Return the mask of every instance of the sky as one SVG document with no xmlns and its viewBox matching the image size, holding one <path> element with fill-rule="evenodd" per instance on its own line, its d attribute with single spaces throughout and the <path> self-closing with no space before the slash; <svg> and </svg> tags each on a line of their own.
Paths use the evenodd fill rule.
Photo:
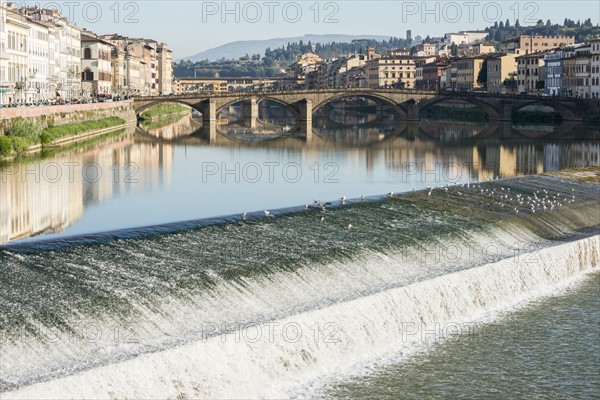
<svg viewBox="0 0 600 400">
<path fill-rule="evenodd" d="M 548 1 L 470 1 L 404 1 L 400 0 L 300 1 L 275 0 L 239 1 L 152 0 L 136 1 L 121 0 L 83 1 L 27 1 L 13 0 L 18 4 L 37 4 L 42 7 L 60 9 L 62 13 L 79 26 L 100 34 L 117 33 L 132 37 L 144 37 L 167 43 L 174 52 L 174 59 L 183 58 L 229 42 L 241 40 L 254 40 L 314 34 L 333 34 L 376 35 L 405 37 L 408 29 L 412 30 L 412 36 L 421 35 L 442 36 L 446 33 L 461 30 L 483 29 L 497 21 L 513 21 L 518 17 L 522 25 L 534 24 L 539 19 L 562 23 L 565 17 L 576 21 L 591 18 L 594 25 L 600 23 L 600 0 Z"/>
</svg>

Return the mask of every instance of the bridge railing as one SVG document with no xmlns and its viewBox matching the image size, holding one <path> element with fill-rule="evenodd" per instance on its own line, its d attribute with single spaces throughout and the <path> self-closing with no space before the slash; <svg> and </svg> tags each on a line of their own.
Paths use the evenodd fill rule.
<svg viewBox="0 0 600 400">
<path fill-rule="evenodd" d="M 583 101 L 600 102 L 600 99 L 570 97 L 564 96 L 550 96 L 530 94 L 526 95 L 508 94 L 495 93 L 471 91 L 455 91 L 449 90 L 427 91 L 411 89 L 383 88 L 346 88 L 342 89 L 328 88 L 324 89 L 281 90 L 265 89 L 250 91 L 215 93 L 206 92 L 188 93 L 178 95 L 156 96 L 138 96 L 133 99 L 136 101 L 165 101 L 170 99 L 177 100 L 205 98 L 244 98 L 256 96 L 259 97 L 267 95 L 288 95 L 317 94 L 346 93 L 350 94 L 355 93 L 387 93 L 421 95 L 428 95 L 463 98 L 475 98 L 479 97 L 526 100 L 527 99 L 542 99 L 546 102 L 559 101 Z"/>
</svg>

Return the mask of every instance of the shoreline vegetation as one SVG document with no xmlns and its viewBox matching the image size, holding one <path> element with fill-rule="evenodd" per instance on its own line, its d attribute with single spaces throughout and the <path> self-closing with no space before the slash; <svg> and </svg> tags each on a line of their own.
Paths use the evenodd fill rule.
<svg viewBox="0 0 600 400">
<path fill-rule="evenodd" d="M 182 105 L 171 103 L 167 103 L 165 104 L 161 104 L 150 108 L 142 113 L 139 118 L 141 122 L 149 122 L 158 117 L 168 117 L 190 112 L 193 112 L 190 108 Z"/>
<path fill-rule="evenodd" d="M 90 132 L 92 135 L 119 128 L 127 124 L 127 121 L 119 117 L 110 117 L 97 120 L 93 120 L 58 126 L 52 126 L 44 129 L 40 124 L 34 121 L 19 117 L 12 120 L 8 129 L 6 135 L 0 136 L 0 159 L 5 159 L 15 157 L 21 157 L 35 151 L 70 143 L 80 135 L 87 134 L 83 137 L 89 137 Z"/>
</svg>

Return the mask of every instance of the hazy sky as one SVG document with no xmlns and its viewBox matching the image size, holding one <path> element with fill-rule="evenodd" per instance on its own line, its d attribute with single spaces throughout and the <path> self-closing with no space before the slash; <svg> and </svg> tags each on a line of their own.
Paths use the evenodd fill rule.
<svg viewBox="0 0 600 400">
<path fill-rule="evenodd" d="M 548 19 L 554 22 L 563 21 L 565 17 L 575 20 L 590 18 L 596 26 L 600 20 L 600 0 L 552 1 L 410 1 L 391 0 L 355 1 L 200 1 L 163 0 L 137 1 L 74 1 L 27 1 L 28 5 L 36 3 L 43 7 L 58 7 L 78 25 L 99 33 L 118 33 L 135 37 L 147 37 L 168 43 L 174 52 L 174 58 L 182 58 L 231 41 L 263 39 L 311 34 L 368 34 L 405 37 L 407 29 L 411 29 L 413 35 L 439 35 L 456 30 L 484 28 L 497 21 L 509 19 L 513 24 L 517 15 L 522 25 Z"/>
</svg>

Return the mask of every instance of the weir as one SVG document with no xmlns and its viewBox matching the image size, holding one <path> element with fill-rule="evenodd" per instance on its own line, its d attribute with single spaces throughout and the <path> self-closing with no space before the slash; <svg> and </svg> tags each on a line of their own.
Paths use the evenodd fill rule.
<svg viewBox="0 0 600 400">
<path fill-rule="evenodd" d="M 180 397 L 287 397 L 314 380 L 370 361 L 365 356 L 407 352 L 428 347 L 428 336 L 444 341 L 464 325 L 478 322 L 543 295 L 598 268 L 600 216 L 597 211 L 598 186 L 568 182 L 554 177 L 528 177 L 488 182 L 468 187 L 436 188 L 432 194 L 417 192 L 371 202 L 354 201 L 325 212 L 326 224 L 320 222 L 321 211 L 307 210 L 246 223 L 238 222 L 158 236 L 71 247 L 49 253 L 5 254 L 1 274 L 0 306 L 7 311 L 2 329 L 0 390 L 3 398 L 109 397 Z M 548 190 L 550 195 L 575 196 L 576 201 L 551 212 L 513 214 L 511 208 L 494 205 L 480 190 L 492 188 L 530 196 L 538 190 Z M 39 303 L 28 295 L 30 287 L 38 287 Z M 5 281 L 22 283 L 8 286 Z"/>
</svg>

